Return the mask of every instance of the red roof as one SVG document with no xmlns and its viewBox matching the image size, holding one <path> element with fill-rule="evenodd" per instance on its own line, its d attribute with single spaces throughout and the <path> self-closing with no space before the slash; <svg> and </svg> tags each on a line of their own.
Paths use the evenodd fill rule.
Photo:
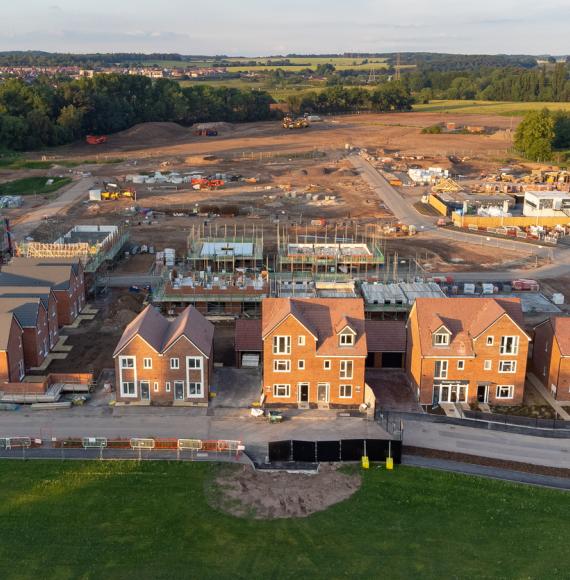
<svg viewBox="0 0 570 580">
<path fill-rule="evenodd" d="M 405 321 L 388 320 L 366 320 L 365 324 L 367 343 L 369 352 L 405 352 L 407 339 L 406 336 L 406 325 Z"/>
<path fill-rule="evenodd" d="M 262 328 L 262 323 L 260 319 L 239 319 L 236 320 L 235 335 L 235 350 L 241 352 L 249 351 L 252 352 L 262 352 L 262 340 L 261 336 Z"/>
</svg>

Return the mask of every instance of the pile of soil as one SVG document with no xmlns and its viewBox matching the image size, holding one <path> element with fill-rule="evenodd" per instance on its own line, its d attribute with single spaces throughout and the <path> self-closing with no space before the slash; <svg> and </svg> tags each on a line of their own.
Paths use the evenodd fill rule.
<svg viewBox="0 0 570 580">
<path fill-rule="evenodd" d="M 135 294 L 123 294 L 113 303 L 101 327 L 101 332 L 106 333 L 114 332 L 118 330 L 122 330 L 142 311 L 143 296 Z"/>
<path fill-rule="evenodd" d="M 235 469 L 226 468 L 215 480 L 216 487 L 210 495 L 210 500 L 214 507 L 238 517 L 252 517 L 256 519 L 264 519 L 304 517 L 316 512 L 321 511 L 352 496 L 361 486 L 361 474 L 343 472 L 335 465 L 320 464 L 319 473 L 310 475 L 297 473 L 256 471 L 246 466 Z"/>
<path fill-rule="evenodd" d="M 189 136 L 189 129 L 182 126 L 176 123 L 168 122 L 149 122 L 135 125 L 128 129 L 115 134 L 110 137 L 110 141 L 115 145 L 136 146 L 144 146 L 155 141 L 168 141 L 183 138 Z"/>
<path fill-rule="evenodd" d="M 192 130 L 200 130 L 211 129 L 216 130 L 220 132 L 225 131 L 233 131 L 234 127 L 231 123 L 225 122 L 210 122 L 206 123 L 200 123 L 192 126 Z"/>
</svg>

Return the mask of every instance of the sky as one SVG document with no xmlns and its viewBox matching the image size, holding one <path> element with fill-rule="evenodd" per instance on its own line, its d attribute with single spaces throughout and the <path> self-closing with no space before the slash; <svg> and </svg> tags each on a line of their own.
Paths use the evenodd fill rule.
<svg viewBox="0 0 570 580">
<path fill-rule="evenodd" d="M 570 53 L 570 0 L 408 0 L 404 2 L 380 0 L 42 0 L 1 0 L 0 50 L 41 50 L 57 52 L 173 52 L 184 54 L 224 54 L 232 56 L 259 56 L 294 53 L 395 52 L 420 51 L 477 54 L 542 54 L 561 55 Z"/>
</svg>

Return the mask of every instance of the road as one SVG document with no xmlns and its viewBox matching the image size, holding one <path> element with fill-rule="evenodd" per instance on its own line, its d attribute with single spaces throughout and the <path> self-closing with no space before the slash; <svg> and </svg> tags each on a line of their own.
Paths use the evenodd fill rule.
<svg viewBox="0 0 570 580">
<path fill-rule="evenodd" d="M 504 250 L 526 253 L 532 255 L 544 256 L 545 249 L 540 250 L 538 246 L 512 240 L 506 240 L 435 227 L 435 217 L 424 216 L 415 209 L 412 202 L 401 195 L 376 169 L 372 164 L 360 156 L 352 154 L 349 158 L 354 168 L 358 170 L 361 176 L 400 222 L 409 225 L 415 225 L 419 232 L 429 232 L 431 236 L 446 241 L 463 242 L 473 246 L 479 245 Z M 553 258 L 552 263 L 533 270 L 523 269 L 515 269 L 507 271 L 479 271 L 456 273 L 452 274 L 455 280 L 500 281 L 509 281 L 519 278 L 557 278 L 570 273 L 570 246 L 562 245 L 553 249 L 552 254 Z M 433 273 L 432 276 L 445 276 L 449 273 Z"/>
<path fill-rule="evenodd" d="M 404 445 L 422 447 L 445 451 L 475 455 L 505 460 L 553 467 L 570 468 L 570 440 L 538 437 L 499 431 L 491 431 L 475 428 L 444 424 L 407 420 L 404 425 Z"/>
<path fill-rule="evenodd" d="M 12 235 L 16 241 L 21 241 L 33 231 L 42 221 L 45 217 L 52 217 L 58 214 L 66 212 L 72 206 L 80 200 L 92 187 L 94 183 L 94 178 L 90 177 L 80 179 L 71 185 L 65 192 L 60 195 L 53 201 L 38 208 L 32 210 L 12 225 Z"/>
</svg>

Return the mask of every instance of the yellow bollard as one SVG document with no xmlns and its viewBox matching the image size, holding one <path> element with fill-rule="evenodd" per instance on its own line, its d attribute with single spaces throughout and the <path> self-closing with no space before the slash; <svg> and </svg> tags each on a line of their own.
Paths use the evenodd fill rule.
<svg viewBox="0 0 570 580">
<path fill-rule="evenodd" d="M 362 460 L 361 461 L 363 470 L 364 469 L 369 469 L 369 460 L 368 456 L 362 456 Z"/>
<path fill-rule="evenodd" d="M 393 470 L 393 458 L 391 457 L 387 457 L 386 460 L 386 469 L 389 470 Z"/>
</svg>

